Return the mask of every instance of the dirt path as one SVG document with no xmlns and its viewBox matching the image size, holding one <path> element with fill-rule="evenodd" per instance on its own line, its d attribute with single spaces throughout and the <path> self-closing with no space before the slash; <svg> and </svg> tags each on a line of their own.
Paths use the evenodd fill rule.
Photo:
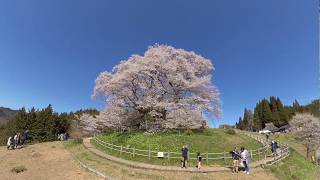
<svg viewBox="0 0 320 180">
<path fill-rule="evenodd" d="M 229 172 L 205 173 L 172 172 L 161 171 L 132 168 L 106 160 L 93 154 L 87 150 L 82 145 L 78 145 L 73 148 L 65 149 L 63 143 L 59 142 L 52 142 L 48 143 L 37 144 L 28 146 L 22 149 L 6 151 L 6 147 L 0 147 L 0 179 L 3 180 L 79 180 L 91 180 L 102 179 L 87 171 L 78 164 L 73 158 L 73 156 L 77 156 L 85 164 L 107 175 L 109 175 L 115 179 L 127 180 L 154 179 L 175 180 L 173 179 L 190 180 L 210 179 L 225 180 L 257 180 L 271 180 L 276 179 L 271 173 L 261 169 L 255 169 L 249 176 L 241 173 L 237 174 L 233 174 Z M 24 165 L 27 169 L 26 171 L 18 174 L 11 172 L 11 168 Z"/>
<path fill-rule="evenodd" d="M 78 180 L 97 179 L 101 179 L 96 176 L 92 174 L 84 169 L 74 160 L 69 151 L 65 150 L 62 142 L 51 142 L 47 143 L 44 143 L 27 146 L 25 148 L 7 151 L 6 147 L 0 146 L 0 179 L 3 180 L 58 180 Z M 11 169 L 18 166 L 23 166 L 27 168 L 27 170 L 21 173 L 15 173 L 11 172 Z"/>
<path fill-rule="evenodd" d="M 126 180 L 273 180 L 277 179 L 272 173 L 263 169 L 259 168 L 253 169 L 250 175 L 246 175 L 242 173 L 232 174 L 230 171 L 226 172 L 212 172 L 208 173 L 194 172 L 190 172 L 176 171 L 178 172 L 170 171 L 154 170 L 135 168 L 131 167 L 108 160 L 96 155 L 81 145 L 77 145 L 67 149 L 73 154 L 83 162 L 91 167 L 92 167 L 102 173 L 107 175 L 113 179 Z"/>
</svg>

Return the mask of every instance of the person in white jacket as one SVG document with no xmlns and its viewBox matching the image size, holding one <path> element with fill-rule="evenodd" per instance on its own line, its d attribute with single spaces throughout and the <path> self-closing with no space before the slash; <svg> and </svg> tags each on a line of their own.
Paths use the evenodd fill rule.
<svg viewBox="0 0 320 180">
<path fill-rule="evenodd" d="M 249 154 L 247 150 L 243 147 L 241 147 L 241 155 L 240 153 L 241 157 L 244 167 L 244 172 L 245 174 L 249 174 Z"/>
<path fill-rule="evenodd" d="M 9 150 L 12 144 L 11 145 L 12 139 L 11 135 L 8 139 L 7 144 L 7 149 Z"/>
<path fill-rule="evenodd" d="M 19 143 L 19 137 L 18 132 L 14 137 L 14 148 L 17 148 Z"/>
</svg>

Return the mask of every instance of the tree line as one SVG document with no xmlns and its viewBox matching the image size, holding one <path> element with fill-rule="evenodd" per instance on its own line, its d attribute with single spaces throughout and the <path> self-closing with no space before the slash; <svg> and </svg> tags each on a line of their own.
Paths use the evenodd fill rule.
<svg viewBox="0 0 320 180">
<path fill-rule="evenodd" d="M 266 123 L 273 123 L 275 126 L 280 127 L 288 124 L 291 118 L 297 113 L 309 113 L 317 117 L 320 117 L 320 99 L 314 100 L 310 104 L 304 105 L 300 105 L 296 99 L 292 105 L 283 105 L 283 104 L 279 97 L 272 96 L 268 99 L 264 98 L 257 103 L 255 107 L 253 112 L 245 107 L 243 117 L 239 117 L 239 121 L 236 124 L 236 128 L 243 130 L 256 131 L 260 130 L 264 128 Z"/>
<path fill-rule="evenodd" d="M 71 127 L 73 124 L 77 124 L 78 117 L 80 117 L 83 113 L 87 113 L 93 115 L 98 115 L 99 111 L 92 109 L 78 110 L 80 111 L 66 113 L 68 112 L 60 113 L 54 111 L 52 105 L 48 105 L 48 106 L 42 109 L 35 109 L 34 107 L 29 110 L 22 108 L 18 111 L 14 117 L 10 118 L 8 122 L 0 126 L 0 144 L 5 144 L 9 136 L 14 136 L 14 134 L 28 130 L 30 134 L 29 142 L 41 142 L 57 140 L 57 135 L 66 132 L 70 133 Z"/>
</svg>

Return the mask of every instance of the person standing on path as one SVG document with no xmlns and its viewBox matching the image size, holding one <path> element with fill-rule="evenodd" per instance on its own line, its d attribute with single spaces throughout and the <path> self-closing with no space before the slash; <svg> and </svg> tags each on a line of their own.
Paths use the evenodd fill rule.
<svg viewBox="0 0 320 180">
<path fill-rule="evenodd" d="M 197 167 L 199 171 L 202 167 L 202 163 L 201 165 L 202 161 L 202 158 L 200 152 L 197 152 Z"/>
<path fill-rule="evenodd" d="M 241 155 L 240 153 L 242 161 L 244 165 L 244 173 L 248 175 L 249 175 L 249 154 L 247 150 L 243 147 L 241 147 Z"/>
<path fill-rule="evenodd" d="M 235 147 L 233 151 L 231 153 L 233 161 L 233 167 L 232 172 L 234 173 L 238 173 L 239 165 L 240 155 L 237 149 L 237 147 Z"/>
<path fill-rule="evenodd" d="M 14 148 L 17 148 L 18 144 L 18 139 L 19 141 L 18 137 L 18 133 L 16 133 L 14 137 Z"/>
<path fill-rule="evenodd" d="M 182 164 L 182 168 L 186 168 L 187 167 L 188 159 L 189 152 L 187 151 L 189 151 L 187 145 L 184 145 L 182 149 L 182 162 L 183 160 Z"/>
<path fill-rule="evenodd" d="M 277 142 L 273 140 L 271 143 L 271 150 L 274 157 L 278 154 L 276 154 L 277 150 L 277 146 L 278 148 Z"/>
<path fill-rule="evenodd" d="M 23 132 L 21 136 L 21 145 L 23 146 L 25 141 L 28 139 L 28 135 L 29 131 L 27 130 Z"/>
<path fill-rule="evenodd" d="M 7 145 L 7 150 L 9 150 L 12 144 L 11 145 L 12 141 L 12 137 L 11 136 L 8 138 Z"/>
</svg>

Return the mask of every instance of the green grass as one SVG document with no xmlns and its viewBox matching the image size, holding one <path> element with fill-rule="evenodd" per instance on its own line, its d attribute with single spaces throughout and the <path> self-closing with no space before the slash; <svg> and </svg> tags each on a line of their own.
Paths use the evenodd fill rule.
<svg viewBox="0 0 320 180">
<path fill-rule="evenodd" d="M 271 170 L 279 179 L 284 180 L 291 180 L 295 179 L 300 180 L 313 180 L 317 178 L 319 176 L 320 170 L 319 166 L 317 166 L 311 162 L 305 159 L 302 155 L 295 151 L 295 150 L 291 149 L 290 152 L 291 152 L 290 156 L 283 161 L 278 164 L 271 166 Z"/>
<path fill-rule="evenodd" d="M 270 138 L 277 140 L 278 142 L 288 144 L 290 147 L 290 156 L 283 161 L 278 164 L 274 165 L 270 167 L 271 171 L 280 179 L 289 180 L 296 180 L 294 179 L 301 180 L 312 180 L 317 179 L 320 173 L 320 167 L 315 165 L 309 160 L 306 157 L 306 147 L 299 141 L 293 138 L 293 136 L 289 133 L 285 134 L 282 134 L 274 135 Z"/>
<path fill-rule="evenodd" d="M 123 153 L 120 156 L 120 152 L 108 149 L 101 146 L 92 141 L 98 148 L 106 152 L 106 153 L 126 159 L 154 164 L 169 165 L 180 166 L 181 149 L 184 144 L 188 145 L 190 153 L 200 152 L 205 159 L 205 152 L 214 153 L 226 152 L 226 156 L 230 156 L 229 152 L 233 150 L 236 145 L 239 149 L 242 145 L 248 149 L 256 149 L 262 147 L 260 143 L 246 136 L 237 134 L 232 135 L 221 129 L 208 129 L 200 133 L 192 133 L 190 136 L 186 133 L 161 133 L 153 135 L 146 135 L 142 133 L 130 133 L 120 134 L 116 133 L 105 135 L 100 135 L 99 138 L 106 142 L 125 147 L 129 145 L 134 148 L 146 150 L 150 149 L 155 151 L 164 152 L 176 152 L 179 154 L 171 155 L 180 158 L 178 159 L 167 158 L 162 159 L 152 158 L 150 161 L 148 157 L 137 156 L 133 157 L 132 155 Z M 208 164 L 231 165 L 231 159 L 221 160 L 209 160 Z M 192 160 L 188 163 L 192 166 L 195 166 L 197 160 Z M 210 157 L 215 157 L 222 156 L 224 155 L 210 155 Z M 195 158 L 195 155 L 190 155 L 191 158 Z M 254 157 L 253 160 L 255 160 L 259 157 Z M 147 152 L 143 154 L 147 154 Z"/>
</svg>

